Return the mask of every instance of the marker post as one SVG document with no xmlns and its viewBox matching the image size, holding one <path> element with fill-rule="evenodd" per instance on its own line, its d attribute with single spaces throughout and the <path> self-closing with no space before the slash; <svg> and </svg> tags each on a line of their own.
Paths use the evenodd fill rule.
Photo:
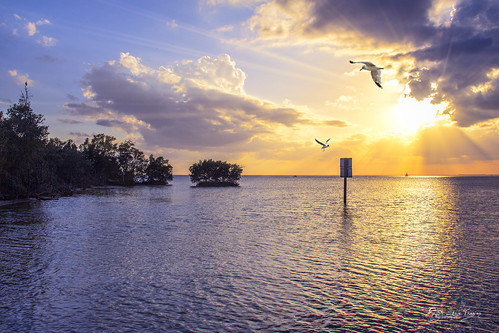
<svg viewBox="0 0 499 333">
<path fill-rule="evenodd" d="M 352 158 L 340 158 L 340 177 L 344 177 L 344 203 L 346 206 L 347 200 L 347 178 L 353 177 L 352 176 Z"/>
</svg>

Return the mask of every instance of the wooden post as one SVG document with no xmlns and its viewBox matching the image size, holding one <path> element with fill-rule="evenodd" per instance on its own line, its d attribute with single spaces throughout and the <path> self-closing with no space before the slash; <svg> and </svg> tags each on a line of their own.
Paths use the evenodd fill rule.
<svg viewBox="0 0 499 333">
<path fill-rule="evenodd" d="M 344 180 L 344 203 L 346 206 L 347 200 L 347 173 L 345 173 Z M 345 168 L 346 170 L 347 166 L 347 160 L 344 160 Z"/>
</svg>

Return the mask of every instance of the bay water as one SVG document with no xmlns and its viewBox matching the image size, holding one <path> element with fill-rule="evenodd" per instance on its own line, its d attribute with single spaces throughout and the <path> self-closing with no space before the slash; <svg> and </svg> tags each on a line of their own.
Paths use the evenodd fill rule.
<svg viewBox="0 0 499 333">
<path fill-rule="evenodd" d="M 499 177 L 354 177 L 349 179 L 347 204 L 343 204 L 343 179 L 337 177 L 243 176 L 240 187 L 214 188 L 192 188 L 188 176 L 176 176 L 171 186 L 149 186 L 97 188 L 69 197 L 46 201 L 30 201 L 0 206 L 0 332 L 122 332 L 126 331 L 211 332 L 497 332 L 499 323 Z"/>
</svg>

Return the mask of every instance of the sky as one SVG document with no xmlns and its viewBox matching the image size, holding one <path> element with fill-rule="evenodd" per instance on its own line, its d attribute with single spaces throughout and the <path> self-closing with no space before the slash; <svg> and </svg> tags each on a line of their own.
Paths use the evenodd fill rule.
<svg viewBox="0 0 499 333">
<path fill-rule="evenodd" d="M 173 167 L 174 174 L 187 174 L 190 165 L 204 159 L 222 160 L 243 165 L 245 175 L 339 175 L 339 158 L 352 157 L 354 175 L 428 175 L 499 174 L 499 0 L 333 0 L 141 0 L 34 1 L 1 0 L 0 8 L 0 110 L 4 112 L 18 100 L 27 81 L 34 113 L 43 114 L 51 136 L 82 143 L 85 138 L 101 133 L 115 136 L 118 143 L 131 138 L 144 153 L 165 156 Z M 373 62 L 382 68 L 382 90 L 373 83 L 369 72 L 360 70 L 363 64 L 350 64 L 348 60 Z M 324 142 L 331 137 L 330 147 L 323 152 L 314 139 Z"/>
</svg>

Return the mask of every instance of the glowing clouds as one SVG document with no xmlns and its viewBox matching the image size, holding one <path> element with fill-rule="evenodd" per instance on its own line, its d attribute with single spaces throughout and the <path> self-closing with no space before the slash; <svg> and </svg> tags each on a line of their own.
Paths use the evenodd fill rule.
<svg viewBox="0 0 499 333">
<path fill-rule="evenodd" d="M 280 126 L 287 127 L 310 121 L 302 118 L 302 114 L 294 108 L 278 106 L 244 94 L 245 74 L 228 55 L 224 54 L 216 58 L 206 56 L 194 61 L 184 61 L 171 66 L 153 69 L 142 64 L 141 60 L 126 53 L 122 53 L 119 61 L 110 61 L 103 65 L 92 67 L 83 79 L 84 93 L 88 100 L 83 103 L 68 103 L 64 106 L 73 114 L 95 119 L 99 125 L 120 128 L 129 133 L 133 131 L 141 135 L 149 145 L 179 149 L 199 149 L 209 147 L 241 147 L 249 142 L 252 137 L 268 133 Z"/>
</svg>

